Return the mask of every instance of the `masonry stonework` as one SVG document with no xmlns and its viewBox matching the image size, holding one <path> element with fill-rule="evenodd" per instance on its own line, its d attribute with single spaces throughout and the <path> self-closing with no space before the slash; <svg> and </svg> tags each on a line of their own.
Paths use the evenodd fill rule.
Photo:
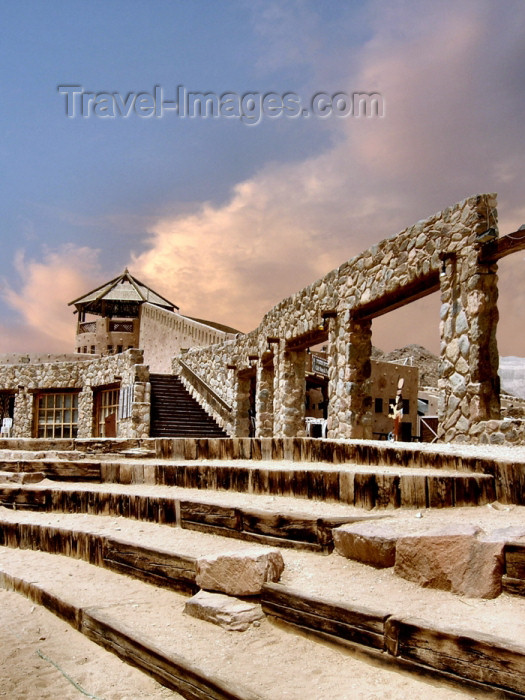
<svg viewBox="0 0 525 700">
<path fill-rule="evenodd" d="M 40 393 L 52 390 L 55 392 L 75 390 L 79 393 L 78 414 L 78 438 L 92 437 L 94 426 L 94 390 L 118 384 L 121 390 L 127 387 L 131 389 L 130 416 L 118 422 L 118 437 L 141 438 L 149 436 L 150 416 L 149 369 L 142 364 L 143 356 L 142 351 L 133 349 L 117 355 L 87 360 L 48 362 L 33 362 L 25 355 L 19 364 L 13 360 L 10 364 L 0 365 L 0 384 L 3 390 L 12 391 L 15 396 L 12 437 L 34 437 L 34 406 L 36 398 Z"/>
<path fill-rule="evenodd" d="M 332 438 L 371 438 L 372 412 L 370 392 L 370 361 L 373 318 L 432 292 L 441 290 L 441 331 L 439 435 L 443 441 L 483 441 L 487 426 L 502 436 L 524 436 L 520 426 L 513 431 L 500 426 L 497 336 L 497 265 L 479 263 L 481 245 L 478 239 L 490 228 L 497 234 L 496 195 L 486 194 L 471 197 L 410 227 L 353 258 L 314 283 L 281 302 L 266 314 L 258 328 L 245 336 L 209 348 L 189 350 L 183 357 L 184 364 L 231 407 L 233 417 L 230 422 L 220 419 L 237 435 L 245 430 L 242 416 L 235 416 L 236 411 L 247 411 L 247 403 L 238 400 L 233 404 L 239 374 L 254 365 L 272 367 L 273 387 L 268 370 L 257 369 L 256 435 L 265 436 L 272 430 L 275 437 L 304 435 L 304 349 L 320 342 L 328 342 L 329 376 L 328 436 Z M 193 392 L 210 411 L 219 417 L 204 395 L 193 386 Z M 180 370 L 176 359 L 173 371 Z"/>
</svg>

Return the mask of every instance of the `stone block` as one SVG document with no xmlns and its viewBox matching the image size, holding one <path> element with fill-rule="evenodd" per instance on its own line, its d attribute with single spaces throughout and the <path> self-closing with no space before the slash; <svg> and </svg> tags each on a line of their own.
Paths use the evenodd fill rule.
<svg viewBox="0 0 525 700">
<path fill-rule="evenodd" d="M 212 623 L 230 631 L 246 631 L 252 623 L 264 617 L 264 614 L 260 605 L 238 599 L 234 597 L 219 593 L 213 593 L 201 590 L 185 603 L 184 612 L 189 615 Z"/>
<path fill-rule="evenodd" d="M 359 522 L 340 526 L 332 530 L 335 548 L 341 556 L 379 568 L 384 568 L 394 566 L 395 560 L 397 534 L 392 530 L 392 526 L 386 522 Z"/>
<path fill-rule="evenodd" d="M 260 594 L 264 582 L 277 582 L 284 569 L 284 561 L 279 550 L 265 550 L 257 548 L 248 548 L 242 550 L 201 557 L 197 561 L 196 584 L 206 590 L 223 592 L 232 595 L 246 596 Z"/>
<path fill-rule="evenodd" d="M 497 597 L 501 592 L 501 580 L 503 561 L 503 540 L 484 538 L 477 526 L 465 525 L 463 526 L 443 526 L 419 535 L 400 537 L 396 544 L 395 573 L 403 578 L 413 581 L 423 587 L 435 588 L 470 597 L 489 598 Z"/>
</svg>

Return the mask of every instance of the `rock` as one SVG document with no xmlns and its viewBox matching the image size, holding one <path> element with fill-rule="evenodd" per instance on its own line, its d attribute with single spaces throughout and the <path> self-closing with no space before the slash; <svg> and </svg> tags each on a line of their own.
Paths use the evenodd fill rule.
<svg viewBox="0 0 525 700">
<path fill-rule="evenodd" d="M 398 536 L 392 531 L 392 526 L 387 523 L 369 522 L 360 522 L 340 526 L 332 530 L 336 552 L 344 557 L 364 563 L 379 568 L 394 566 L 396 553 L 396 541 Z"/>
<path fill-rule="evenodd" d="M 254 622 L 264 617 L 261 605 L 252 603 L 219 593 L 212 593 L 201 590 L 185 603 L 184 612 L 196 618 L 208 621 L 230 631 L 245 631 Z"/>
<path fill-rule="evenodd" d="M 395 574 L 401 577 L 416 582 L 421 586 L 435 588 L 470 597 L 495 598 L 501 593 L 501 579 L 503 563 L 503 538 L 487 539 L 476 526 L 465 525 L 436 528 L 418 536 L 403 536 L 398 539 L 396 549 Z"/>
<path fill-rule="evenodd" d="M 197 568 L 196 581 L 197 585 L 206 590 L 219 591 L 233 595 L 243 596 L 260 594 L 264 583 L 268 581 L 274 582 L 278 581 L 284 568 L 283 558 L 279 550 L 264 550 L 257 548 L 248 548 L 243 550 L 202 557 L 197 560 Z"/>
</svg>

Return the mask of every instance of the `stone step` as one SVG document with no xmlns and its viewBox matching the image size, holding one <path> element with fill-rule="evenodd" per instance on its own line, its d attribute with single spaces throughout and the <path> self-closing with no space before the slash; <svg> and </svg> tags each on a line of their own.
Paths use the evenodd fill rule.
<svg viewBox="0 0 525 700">
<path fill-rule="evenodd" d="M 181 383 L 180 378 L 170 375 L 155 375 L 150 375 L 151 391 L 151 419 L 150 434 L 155 437 L 226 437 L 227 435 L 210 415 L 206 412 Z"/>
<path fill-rule="evenodd" d="M 194 683 L 208 682 L 198 697 L 223 698 L 287 698 L 316 700 L 320 697 L 351 698 L 358 670 L 352 657 L 301 635 L 289 635 L 295 629 L 306 629 L 348 651 L 374 658 L 373 675 L 381 680 L 378 688 L 391 689 L 396 676 L 383 676 L 385 669 L 377 666 L 378 661 L 396 668 L 431 674 L 433 686 L 413 688 L 405 677 L 403 684 L 406 697 L 439 697 L 439 678 L 464 683 L 478 691 L 500 690 L 508 697 L 521 697 L 525 691 L 525 649 L 522 645 L 525 605 L 518 608 L 504 600 L 465 603 L 446 592 L 427 590 L 424 597 L 415 595 L 412 583 L 383 576 L 382 582 L 374 569 L 335 556 L 325 557 L 307 553 L 283 552 L 286 567 L 279 583 L 264 583 L 260 599 L 265 612 L 290 626 L 286 630 L 262 620 L 240 636 L 183 614 L 187 599 L 178 593 L 159 588 L 80 561 L 33 551 L 0 548 L 0 586 L 17 590 L 56 613 L 85 634 L 189 698 L 188 687 L 181 684 L 190 674 Z M 205 535 L 180 531 L 186 537 L 204 539 Z M 193 544 L 201 552 L 203 542 Z M 227 686 L 231 695 L 222 694 Z M 515 624 L 508 627 L 513 615 Z"/>
</svg>

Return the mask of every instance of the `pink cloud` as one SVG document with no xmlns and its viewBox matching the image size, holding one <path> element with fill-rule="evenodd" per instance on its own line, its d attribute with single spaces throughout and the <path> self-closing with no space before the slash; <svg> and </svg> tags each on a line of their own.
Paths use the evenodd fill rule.
<svg viewBox="0 0 525 700">
<path fill-rule="evenodd" d="M 80 247 L 68 243 L 58 250 L 45 252 L 42 260 L 27 259 L 24 251 L 19 251 L 14 265 L 21 281 L 20 289 L 15 289 L 4 282 L 1 293 L 5 303 L 19 314 L 24 321 L 24 325 L 17 323 L 4 328 L 0 338 L 0 352 L 74 352 L 75 320 L 72 314 L 72 308 L 67 306 L 68 302 L 94 286 L 94 277 L 97 272 L 97 251 L 84 246 Z"/>
</svg>

